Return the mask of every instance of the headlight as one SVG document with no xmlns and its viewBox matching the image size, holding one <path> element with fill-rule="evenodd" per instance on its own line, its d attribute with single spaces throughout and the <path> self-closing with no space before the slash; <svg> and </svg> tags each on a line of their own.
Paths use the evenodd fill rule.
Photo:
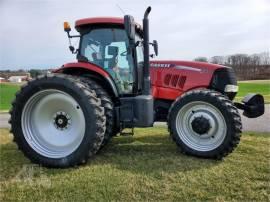
<svg viewBox="0 0 270 202">
<path fill-rule="evenodd" d="M 229 92 L 234 92 L 234 93 L 238 92 L 239 87 L 237 85 L 233 85 L 229 84 L 225 86 L 224 92 L 228 93 Z"/>
</svg>

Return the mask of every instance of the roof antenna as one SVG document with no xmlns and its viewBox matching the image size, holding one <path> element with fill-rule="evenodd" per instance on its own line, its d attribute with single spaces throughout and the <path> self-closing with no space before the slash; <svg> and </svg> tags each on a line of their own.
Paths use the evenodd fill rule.
<svg viewBox="0 0 270 202">
<path fill-rule="evenodd" d="M 125 13 L 123 9 L 117 4 L 116 5 L 123 14 L 124 16 L 125 14 Z"/>
</svg>

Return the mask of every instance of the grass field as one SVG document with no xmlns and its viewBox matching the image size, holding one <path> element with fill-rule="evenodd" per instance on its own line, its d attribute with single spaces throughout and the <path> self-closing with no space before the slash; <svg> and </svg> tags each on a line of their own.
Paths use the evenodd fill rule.
<svg viewBox="0 0 270 202">
<path fill-rule="evenodd" d="M 250 81 L 238 82 L 239 86 L 239 92 L 236 98 L 237 101 L 240 101 L 243 97 L 245 95 L 248 93 L 259 93 L 263 95 L 264 95 L 265 101 L 266 103 L 270 103 L 270 80 L 262 80 L 258 81 Z M 11 104 L 10 104 L 13 99 L 16 92 L 20 87 L 19 85 L 14 84 L 10 84 L 0 83 L 0 111 L 8 111 L 10 108 Z"/>
<path fill-rule="evenodd" d="M 0 83 L 0 111 L 8 111 L 10 109 L 11 103 L 11 102 L 14 98 L 15 93 L 17 92 L 20 87 L 19 85 L 15 84 Z"/>
<path fill-rule="evenodd" d="M 260 80 L 256 81 L 242 81 L 238 82 L 239 88 L 239 92 L 238 92 L 236 100 L 240 100 L 248 93 L 259 93 L 263 95 L 265 99 L 265 102 L 269 104 L 270 102 L 270 80 Z"/>
<path fill-rule="evenodd" d="M 0 168 L 0 201 L 118 201 L 224 201 L 270 201 L 270 195 L 270 152 L 269 148 L 270 134 L 264 134 L 244 133 L 239 147 L 229 156 L 222 161 L 200 159 L 180 154 L 175 145 L 169 138 L 166 128 L 154 128 L 150 129 L 135 129 L 135 137 L 117 137 L 87 165 L 69 169 L 47 169 L 31 164 L 16 147 L 12 140 L 12 136 L 4 129 L 0 129 L 0 157 L 1 161 Z"/>
</svg>

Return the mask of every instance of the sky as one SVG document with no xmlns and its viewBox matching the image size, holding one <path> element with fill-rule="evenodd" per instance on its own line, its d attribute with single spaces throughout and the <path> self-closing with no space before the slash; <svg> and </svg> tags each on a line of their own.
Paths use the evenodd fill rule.
<svg viewBox="0 0 270 202">
<path fill-rule="evenodd" d="M 78 0 L 0 0 L 0 69 L 9 69 L 52 68 L 61 66 L 62 64 L 76 60 L 75 55 L 71 54 L 68 48 L 68 40 L 63 30 L 63 21 L 69 21 L 72 27 L 77 19 L 89 17 L 106 16 L 124 17 L 121 9 L 127 14 L 133 15 L 136 21 L 140 24 L 143 17 L 144 12 L 147 6 L 151 6 L 152 10 L 150 14 L 150 40 L 156 39 L 159 44 L 159 56 L 155 59 L 193 60 L 195 57 L 202 56 L 209 57 L 217 55 L 228 55 L 238 53 L 254 54 L 270 50 L 270 0 L 150 0 L 137 0 L 133 1 L 115 0 Z M 76 34 L 75 28 L 71 32 Z M 77 44 L 76 39 L 72 43 Z"/>
</svg>

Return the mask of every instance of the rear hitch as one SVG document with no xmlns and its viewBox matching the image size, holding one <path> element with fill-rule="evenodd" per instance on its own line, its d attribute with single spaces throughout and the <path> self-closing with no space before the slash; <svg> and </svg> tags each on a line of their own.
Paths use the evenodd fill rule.
<svg viewBox="0 0 270 202">
<path fill-rule="evenodd" d="M 265 109 L 264 108 L 264 99 L 262 95 L 258 94 L 252 94 L 250 93 L 245 96 L 241 102 L 243 103 L 238 103 L 236 102 L 234 103 L 237 108 L 243 110 L 243 115 L 249 118 L 255 118 L 260 116 L 264 114 Z"/>
</svg>

